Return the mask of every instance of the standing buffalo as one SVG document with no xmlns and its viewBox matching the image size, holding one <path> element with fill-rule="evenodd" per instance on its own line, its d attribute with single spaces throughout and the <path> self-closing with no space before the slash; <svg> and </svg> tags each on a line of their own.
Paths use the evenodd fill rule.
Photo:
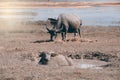
<svg viewBox="0 0 120 80">
<path fill-rule="evenodd" d="M 53 29 L 49 29 L 46 25 L 46 30 L 47 28 L 49 35 L 50 33 L 50 38 L 52 41 L 54 36 L 56 38 L 57 37 L 57 33 L 61 33 L 62 39 L 62 40 L 66 39 L 66 34 L 69 33 L 74 33 L 74 35 L 75 37 L 78 32 L 80 37 L 81 37 L 80 30 L 80 28 L 82 24 L 82 22 L 78 16 L 74 14 L 61 14 L 59 15 L 57 20 L 52 18 L 48 18 L 48 19 L 53 26 L 54 26 Z"/>
</svg>

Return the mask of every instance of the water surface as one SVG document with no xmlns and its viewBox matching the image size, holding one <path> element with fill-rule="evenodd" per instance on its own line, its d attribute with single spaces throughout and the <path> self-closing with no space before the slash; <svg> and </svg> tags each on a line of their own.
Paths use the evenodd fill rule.
<svg viewBox="0 0 120 80">
<path fill-rule="evenodd" d="M 51 9 L 36 9 L 35 11 L 39 12 L 37 13 L 39 14 L 32 19 L 36 20 L 40 20 L 38 19 L 45 20 L 49 17 L 56 18 L 57 18 L 58 15 L 62 13 L 75 13 L 80 16 L 80 17 L 83 21 L 83 24 L 86 25 L 90 25 L 99 26 L 97 25 L 104 26 L 114 26 L 112 25 L 119 26 L 120 24 L 119 25 L 120 19 L 120 8 L 118 7 L 93 7 L 91 8 L 79 8 L 81 9 L 75 8 L 67 8 Z"/>
<path fill-rule="evenodd" d="M 56 18 L 57 20 L 58 15 L 62 13 L 74 13 L 78 15 L 82 20 L 83 21 L 83 25 L 94 26 L 120 26 L 120 6 L 95 6 L 97 7 L 81 8 L 42 8 L 26 9 L 0 9 L 0 13 L 2 13 L 1 16 L 0 14 L 0 19 L 9 19 L 7 18 L 11 19 L 14 18 L 23 20 L 23 21 L 27 19 L 28 20 L 36 21 L 41 20 L 46 20 L 50 17 L 52 18 Z M 36 13 L 36 15 L 24 14 L 11 15 L 11 14 L 9 15 L 9 12 L 22 13 L 20 12 L 29 13 Z M 8 13 L 8 15 L 4 15 L 3 13 L 7 13 Z"/>
</svg>

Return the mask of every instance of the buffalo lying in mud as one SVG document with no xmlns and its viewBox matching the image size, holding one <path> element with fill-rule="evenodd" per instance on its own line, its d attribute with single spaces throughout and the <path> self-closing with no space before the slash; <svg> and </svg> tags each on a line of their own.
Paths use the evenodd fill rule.
<svg viewBox="0 0 120 80">
<path fill-rule="evenodd" d="M 40 56 L 40 61 L 38 63 L 42 65 L 46 65 L 49 64 L 47 65 L 58 66 L 72 66 L 73 64 L 73 60 L 70 58 L 69 58 L 66 56 L 59 54 L 57 54 L 53 52 L 48 52 L 42 51 L 44 52 L 40 52 L 39 58 Z"/>
<path fill-rule="evenodd" d="M 80 37 L 81 37 L 80 29 L 82 24 L 82 20 L 80 20 L 80 19 L 77 15 L 73 14 L 60 14 L 58 17 L 58 19 L 48 18 L 48 19 L 50 22 L 54 27 L 51 29 L 49 29 L 46 25 L 46 30 L 47 28 L 49 35 L 50 33 L 50 40 L 53 41 L 54 36 L 56 38 L 57 37 L 57 33 L 61 33 L 62 39 L 63 40 L 67 39 L 66 38 L 67 33 L 74 33 L 74 35 L 75 37 L 78 32 Z"/>
<path fill-rule="evenodd" d="M 39 58 L 40 57 L 42 58 L 40 59 L 39 64 L 43 64 L 44 65 L 48 64 L 49 59 L 50 61 L 51 53 L 45 52 L 40 52 Z"/>
</svg>

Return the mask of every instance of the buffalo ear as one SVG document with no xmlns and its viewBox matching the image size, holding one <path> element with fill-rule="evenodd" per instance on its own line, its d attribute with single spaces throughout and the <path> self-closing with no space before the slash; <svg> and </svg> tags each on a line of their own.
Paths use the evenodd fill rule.
<svg viewBox="0 0 120 80">
<path fill-rule="evenodd" d="M 56 25 L 57 23 L 57 19 L 49 18 L 47 19 L 49 20 L 51 24 Z"/>
</svg>

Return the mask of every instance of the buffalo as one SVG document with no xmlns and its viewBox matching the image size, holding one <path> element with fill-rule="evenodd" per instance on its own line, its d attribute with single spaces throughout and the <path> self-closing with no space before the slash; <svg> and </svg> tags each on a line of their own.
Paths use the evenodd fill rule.
<svg viewBox="0 0 120 80">
<path fill-rule="evenodd" d="M 57 37 L 57 33 L 61 33 L 62 39 L 63 40 L 67 39 L 66 38 L 67 33 L 74 33 L 74 36 L 78 35 L 76 34 L 79 33 L 80 38 L 81 36 L 81 34 L 80 29 L 82 24 L 82 20 L 80 20 L 79 16 L 78 16 L 74 14 L 66 14 L 62 13 L 64 14 L 60 14 L 57 19 L 49 18 L 48 17 L 48 21 L 50 21 L 50 22 L 53 26 L 53 28 L 51 29 L 48 28 L 46 24 L 46 28 L 48 32 L 50 35 L 50 40 L 53 41 L 54 36 L 56 38 Z"/>
</svg>

